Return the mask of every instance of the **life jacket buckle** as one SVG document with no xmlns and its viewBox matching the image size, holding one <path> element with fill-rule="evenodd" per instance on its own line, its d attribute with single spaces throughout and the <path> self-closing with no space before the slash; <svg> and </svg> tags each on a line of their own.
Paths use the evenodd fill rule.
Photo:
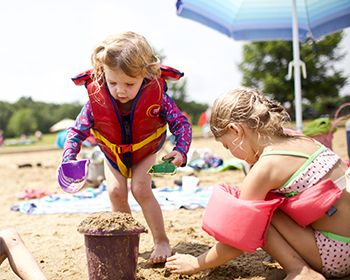
<svg viewBox="0 0 350 280">
<path fill-rule="evenodd" d="M 119 145 L 115 148 L 117 148 L 117 152 L 122 154 L 125 153 L 129 152 L 133 152 L 133 144 L 122 144 L 124 145 Z"/>
</svg>

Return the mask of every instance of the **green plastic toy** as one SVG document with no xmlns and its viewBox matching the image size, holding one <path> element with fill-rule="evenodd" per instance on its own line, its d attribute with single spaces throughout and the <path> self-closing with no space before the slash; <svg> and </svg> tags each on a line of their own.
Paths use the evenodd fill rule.
<svg viewBox="0 0 350 280">
<path fill-rule="evenodd" d="M 170 163 L 174 158 L 165 159 L 163 156 L 162 161 L 163 159 L 164 163 L 154 165 L 149 169 L 147 173 L 151 175 L 173 175 L 175 174 L 177 170 L 177 166 L 173 164 Z"/>
</svg>

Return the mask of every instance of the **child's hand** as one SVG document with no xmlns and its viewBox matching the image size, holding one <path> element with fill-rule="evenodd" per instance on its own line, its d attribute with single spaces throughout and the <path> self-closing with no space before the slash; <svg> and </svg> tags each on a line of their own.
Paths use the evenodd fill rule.
<svg viewBox="0 0 350 280">
<path fill-rule="evenodd" d="M 200 271 L 198 262 L 197 258 L 191 255 L 186 254 L 182 254 L 176 253 L 175 255 L 168 258 L 166 264 L 165 263 L 165 268 L 169 270 L 170 272 L 180 274 L 192 274 L 196 273 Z"/>
<path fill-rule="evenodd" d="M 56 175 L 57 180 L 62 189 L 66 192 L 71 193 L 75 193 L 82 189 L 86 182 L 89 168 L 90 160 L 88 159 L 82 159 L 84 160 L 65 162 L 61 163 L 57 170 Z"/>
<path fill-rule="evenodd" d="M 172 158 L 172 157 L 175 159 L 170 162 L 170 163 L 179 167 L 181 164 L 182 166 L 183 161 L 183 157 L 181 153 L 177 151 L 173 151 L 164 156 L 165 159 Z"/>
</svg>

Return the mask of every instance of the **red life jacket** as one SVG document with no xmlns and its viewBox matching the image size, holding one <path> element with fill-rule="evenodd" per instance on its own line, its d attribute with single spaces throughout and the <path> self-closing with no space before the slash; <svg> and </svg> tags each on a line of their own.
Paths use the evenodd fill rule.
<svg viewBox="0 0 350 280">
<path fill-rule="evenodd" d="M 144 81 L 140 90 L 134 100 L 130 115 L 130 119 L 127 123 L 123 123 L 122 116 L 116 102 L 101 79 L 98 86 L 95 81 L 93 69 L 83 72 L 72 79 L 76 85 L 85 85 L 88 91 L 89 97 L 94 118 L 94 123 L 92 130 L 98 144 L 107 157 L 119 167 L 119 171 L 126 177 L 131 178 L 131 166 L 138 163 L 143 159 L 156 151 L 161 143 L 167 126 L 166 120 L 159 118 L 163 98 L 163 94 L 167 89 L 165 79 L 179 80 L 184 74 L 175 69 L 161 65 L 162 76 L 152 80 Z"/>
</svg>

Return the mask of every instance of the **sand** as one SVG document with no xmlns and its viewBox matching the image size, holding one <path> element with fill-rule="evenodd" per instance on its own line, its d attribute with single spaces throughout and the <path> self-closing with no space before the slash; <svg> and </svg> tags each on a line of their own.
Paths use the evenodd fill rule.
<svg viewBox="0 0 350 280">
<path fill-rule="evenodd" d="M 17 229 L 28 247 L 38 261 L 48 279 L 56 280 L 61 279 L 77 280 L 88 279 L 87 265 L 83 235 L 77 231 L 77 227 L 89 215 L 80 214 L 25 215 L 19 212 L 10 210 L 10 207 L 21 202 L 17 198 L 17 194 L 28 189 L 42 189 L 63 194 L 55 178 L 56 168 L 60 163 L 62 150 L 48 150 L 32 152 L 10 153 L 4 153 L 0 148 L 0 186 L 1 190 L 0 203 L 0 221 L 1 229 L 12 227 Z M 151 233 L 141 233 L 140 237 L 139 254 L 137 269 L 137 279 L 167 279 L 171 280 L 176 279 L 263 279 L 276 280 L 283 279 L 284 273 L 277 263 L 261 263 L 267 255 L 264 251 L 258 250 L 253 254 L 244 254 L 239 258 L 217 268 L 211 269 L 189 276 L 181 276 L 171 273 L 165 269 L 163 264 L 152 266 L 148 265 L 147 261 L 152 251 L 153 243 Z M 187 210 L 163 211 L 165 227 L 174 252 L 198 255 L 204 252 L 215 244 L 215 240 L 201 229 L 201 218 L 205 209 L 200 208 L 195 210 Z M 244 177 L 243 171 L 238 170 L 217 173 L 201 172 L 195 173 L 200 180 L 199 187 L 211 185 L 220 182 L 239 186 Z M 231 157 L 229 152 L 211 138 L 194 138 L 192 148 L 208 148 L 225 158 Z M 343 159 L 348 159 L 345 130 L 342 126 L 334 135 L 333 142 L 333 149 Z M 179 173 L 173 176 L 154 177 L 156 187 L 175 186 L 174 181 L 184 175 Z M 18 279 L 12 271 L 6 260 L 0 268 L 0 279 Z M 133 212 L 133 217 L 143 225 L 147 226 L 141 212 Z M 32 167 L 19 168 L 18 165 L 30 163 Z M 163 153 L 170 150 L 170 146 L 166 146 L 162 151 Z"/>
<path fill-rule="evenodd" d="M 136 220 L 134 218 L 131 214 L 121 212 L 117 212 L 103 211 L 89 214 L 79 225 L 77 229 L 79 233 L 90 235 L 104 235 L 102 236 L 110 235 L 127 234 L 142 233 L 147 232 L 146 227 L 144 226 Z"/>
</svg>

